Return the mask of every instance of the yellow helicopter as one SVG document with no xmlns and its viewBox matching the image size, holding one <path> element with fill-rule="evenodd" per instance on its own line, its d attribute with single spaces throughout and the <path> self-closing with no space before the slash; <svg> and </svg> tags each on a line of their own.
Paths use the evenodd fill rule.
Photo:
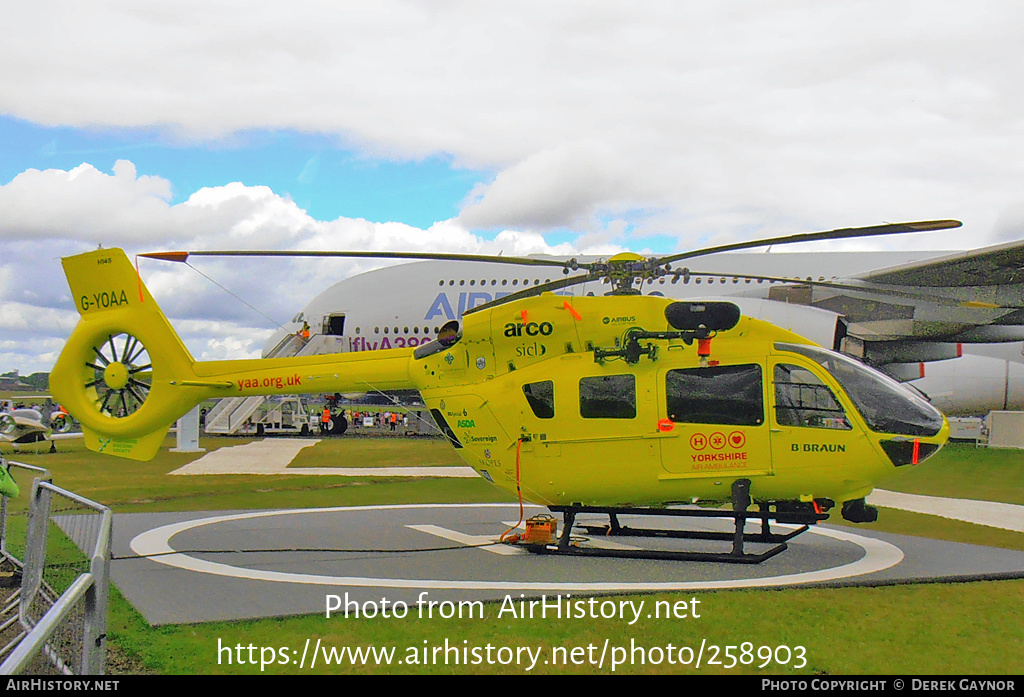
<svg viewBox="0 0 1024 697">
<path fill-rule="evenodd" d="M 588 272 L 516 293 L 477 308 L 442 328 L 435 340 L 415 348 L 288 358 L 195 362 L 121 250 L 102 249 L 62 260 L 81 319 L 50 375 L 52 393 L 81 423 L 89 449 L 141 461 L 153 458 L 172 422 L 209 397 L 418 389 L 438 425 L 468 464 L 493 483 L 565 516 L 558 541 L 533 539 L 532 551 L 757 563 L 785 549 L 788 540 L 841 504 L 844 518 L 857 522 L 874 521 L 878 512 L 863 501 L 876 482 L 902 466 L 923 461 L 945 444 L 949 429 L 944 417 L 917 393 L 871 368 L 773 325 L 741 315 L 737 306 L 727 302 L 684 302 L 638 293 L 633 284 L 653 276 L 690 274 L 670 262 L 722 249 L 956 227 L 958 221 L 936 221 L 828 231 L 718 247 L 651 260 L 627 253 L 590 265 L 548 260 L 502 258 L 509 263 L 545 263 Z M 569 543 L 575 517 L 584 511 L 609 515 L 607 534 L 710 538 L 733 541 L 729 553 L 583 549 Z M 732 532 L 693 532 L 625 528 L 617 519 L 622 514 L 729 517 L 736 524 Z M 607 296 L 571 297 L 550 292 L 602 276 L 614 287 Z M 788 534 L 772 533 L 769 520 L 804 525 Z M 761 553 L 744 552 L 746 541 L 780 543 Z M 745 532 L 747 519 L 761 519 L 760 533 Z M 180 261 L 186 252 L 149 255 Z M 337 253 L 342 256 L 423 256 Z"/>
</svg>

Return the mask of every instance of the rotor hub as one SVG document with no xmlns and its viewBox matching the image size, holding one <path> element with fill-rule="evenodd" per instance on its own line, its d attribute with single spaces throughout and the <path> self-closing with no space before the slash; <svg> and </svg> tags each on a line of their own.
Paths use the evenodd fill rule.
<svg viewBox="0 0 1024 697">
<path fill-rule="evenodd" d="M 129 374 L 128 368 L 122 362 L 112 362 L 104 368 L 103 377 L 105 383 L 109 388 L 117 390 L 124 388 L 128 384 Z"/>
</svg>

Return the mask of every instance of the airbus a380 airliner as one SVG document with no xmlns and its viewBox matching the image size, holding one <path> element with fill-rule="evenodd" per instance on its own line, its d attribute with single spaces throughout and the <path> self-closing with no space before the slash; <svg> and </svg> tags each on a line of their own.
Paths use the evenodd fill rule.
<svg viewBox="0 0 1024 697">
<path fill-rule="evenodd" d="M 1024 337 L 1024 294 L 1024 241 L 955 254 L 939 252 L 720 253 L 701 257 L 687 277 L 664 277 L 643 283 L 643 292 L 681 299 L 727 298 L 740 305 L 743 312 L 796 332 L 824 346 L 845 351 L 914 384 L 949 414 L 983 413 L 991 409 L 1024 408 L 1024 367 L 1020 344 Z M 263 356 L 361 351 L 418 345 L 434 338 L 442 325 L 491 300 L 563 277 L 558 269 L 482 262 L 426 261 L 399 264 L 353 276 L 323 291 L 266 343 Z M 597 281 L 560 290 L 565 296 L 603 294 L 610 288 Z M 526 324 L 520 330 L 541 339 L 544 327 Z M 308 325 L 308 341 L 300 336 Z"/>
</svg>

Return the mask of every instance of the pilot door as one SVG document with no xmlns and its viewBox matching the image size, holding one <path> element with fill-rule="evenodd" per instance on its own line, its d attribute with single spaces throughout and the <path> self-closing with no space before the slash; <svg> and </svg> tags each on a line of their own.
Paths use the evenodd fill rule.
<svg viewBox="0 0 1024 697">
<path fill-rule="evenodd" d="M 769 454 L 769 437 L 765 411 L 765 384 L 762 365 L 754 363 L 666 370 L 661 376 L 663 419 L 660 426 L 664 435 L 661 440 L 663 479 L 748 476 L 770 474 L 772 469 Z"/>
<path fill-rule="evenodd" d="M 851 419 L 851 411 L 817 372 L 817 368 L 802 365 L 795 359 L 782 358 L 771 361 L 772 378 L 770 422 L 772 453 L 777 469 L 782 462 L 786 472 L 799 476 L 810 484 L 811 480 L 835 478 L 830 466 L 850 461 L 865 461 L 876 456 L 863 431 Z"/>
</svg>

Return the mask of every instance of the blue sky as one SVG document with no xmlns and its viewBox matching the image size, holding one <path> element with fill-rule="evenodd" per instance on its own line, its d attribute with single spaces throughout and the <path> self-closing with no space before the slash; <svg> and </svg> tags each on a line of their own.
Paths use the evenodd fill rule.
<svg viewBox="0 0 1024 697">
<path fill-rule="evenodd" d="M 451 167 L 450 157 L 427 157 L 412 162 L 373 158 L 342 147 L 337 136 L 303 134 L 292 131 L 245 131 L 218 142 L 176 141 L 154 129 L 48 127 L 0 115 L 0 182 L 6 183 L 28 168 L 69 170 L 85 161 L 104 171 L 110 171 L 117 160 L 131 160 L 141 175 L 158 175 L 173 183 L 173 203 L 179 203 L 198 189 L 238 182 L 251 186 L 267 186 L 280 195 L 289 197 L 319 221 L 342 217 L 401 222 L 425 229 L 435 222 L 456 217 L 460 203 L 477 183 L 486 182 L 491 173 Z"/>
</svg>

